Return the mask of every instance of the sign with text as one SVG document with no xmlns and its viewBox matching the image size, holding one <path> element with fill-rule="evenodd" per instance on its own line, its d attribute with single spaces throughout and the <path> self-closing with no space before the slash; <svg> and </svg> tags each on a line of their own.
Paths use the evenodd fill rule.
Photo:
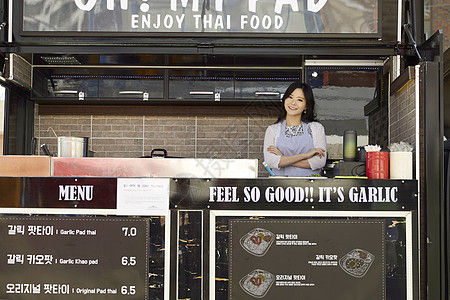
<svg viewBox="0 0 450 300">
<path fill-rule="evenodd" d="M 179 179 L 171 184 L 171 208 L 186 208 L 199 209 L 203 208 L 218 209 L 270 209 L 287 210 L 321 209 L 331 210 L 335 209 L 342 210 L 417 210 L 417 182 L 413 180 L 407 181 L 385 180 L 344 179 L 340 180 L 287 179 L 264 179 L 250 180 L 214 179 L 210 180 L 194 179 L 187 180 Z"/>
<path fill-rule="evenodd" d="M 376 300 L 385 299 L 385 226 L 384 219 L 360 220 L 312 219 L 306 220 L 283 219 L 264 220 L 230 220 L 229 300 L 250 298 L 249 296 L 266 299 L 290 299 L 295 295 L 301 299 L 321 300 L 330 298 L 337 299 L 357 299 Z"/>
<path fill-rule="evenodd" d="M 117 187 L 117 215 L 167 215 L 169 212 L 169 186 L 170 182 L 168 178 L 118 178 Z"/>
<path fill-rule="evenodd" d="M 156 33 L 222 33 L 231 34 L 240 33 L 251 34 L 255 33 L 300 34 L 360 34 L 376 36 L 379 32 L 380 12 L 379 1 L 356 0 L 348 1 L 308 0 L 217 0 L 213 1 L 185 0 L 170 0 L 164 1 L 140 0 L 23 0 L 23 32 L 99 32 L 106 33 L 129 32 Z"/>
<path fill-rule="evenodd" d="M 54 297 L 61 299 L 149 299 L 148 290 L 148 261 L 149 223 L 148 219 L 129 218 L 43 217 L 0 217 L 0 238 L 2 242 L 0 246 L 0 299 L 48 299 Z"/>
<path fill-rule="evenodd" d="M 0 192 L 5 191 L 2 196 L 2 207 L 42 208 L 93 209 L 115 209 L 117 205 L 116 200 L 117 182 L 117 178 L 103 178 L 97 177 L 93 178 L 83 177 L 2 177 L 0 180 Z M 9 192 L 14 189 L 18 192 Z"/>
</svg>

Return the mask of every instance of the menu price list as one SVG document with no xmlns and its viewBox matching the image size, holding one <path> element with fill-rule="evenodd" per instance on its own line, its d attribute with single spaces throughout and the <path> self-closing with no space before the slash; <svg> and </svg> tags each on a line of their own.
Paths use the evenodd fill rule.
<svg viewBox="0 0 450 300">
<path fill-rule="evenodd" d="M 73 287 L 69 284 L 37 283 L 6 283 L 6 294 L 31 295 L 29 294 L 36 295 L 44 294 L 47 295 L 66 295 L 73 294 L 92 295 L 96 294 L 101 295 L 109 295 L 107 294 L 118 295 L 118 289 L 104 288 L 85 288 Z M 121 286 L 121 295 L 133 295 L 136 293 L 135 286 Z"/>
<path fill-rule="evenodd" d="M 66 299 L 132 299 L 148 299 L 148 276 L 149 272 L 148 255 L 150 230 L 149 219 L 139 218 L 84 217 L 44 217 L 40 216 L 20 217 L 0 216 L 0 237 L 2 241 L 0 248 L 0 269 L 0 299 Z"/>
</svg>

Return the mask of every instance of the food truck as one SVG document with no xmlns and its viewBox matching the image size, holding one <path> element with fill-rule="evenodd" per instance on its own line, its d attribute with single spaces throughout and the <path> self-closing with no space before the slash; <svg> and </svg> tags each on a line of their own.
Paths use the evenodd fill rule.
<svg viewBox="0 0 450 300">
<path fill-rule="evenodd" d="M 1 1 L 0 43 L 5 112 L 5 125 L 0 170 L 1 299 L 251 299 L 279 299 L 283 297 L 306 299 L 444 299 L 447 295 L 447 205 L 444 200 L 443 105 L 443 33 L 437 30 L 428 40 L 423 39 L 423 4 L 418 1 L 237 0 L 196 1 L 66 0 Z M 264 130 L 276 121 L 284 91 L 292 81 L 304 81 L 312 87 L 317 105 L 317 117 L 326 130 L 327 163 L 318 177 L 273 177 L 262 163 Z"/>
</svg>

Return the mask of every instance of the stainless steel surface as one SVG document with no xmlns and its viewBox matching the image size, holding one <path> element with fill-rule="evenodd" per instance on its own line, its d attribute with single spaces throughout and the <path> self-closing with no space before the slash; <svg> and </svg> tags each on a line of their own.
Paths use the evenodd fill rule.
<svg viewBox="0 0 450 300">
<path fill-rule="evenodd" d="M 58 137 L 58 157 L 88 157 L 88 137 L 67 137 L 61 136 L 63 137 Z"/>
<path fill-rule="evenodd" d="M 258 159 L 205 159 L 183 158 L 81 158 L 60 158 L 52 158 L 53 176 L 79 176 L 122 177 L 157 177 L 180 178 L 257 178 L 258 174 Z"/>
</svg>

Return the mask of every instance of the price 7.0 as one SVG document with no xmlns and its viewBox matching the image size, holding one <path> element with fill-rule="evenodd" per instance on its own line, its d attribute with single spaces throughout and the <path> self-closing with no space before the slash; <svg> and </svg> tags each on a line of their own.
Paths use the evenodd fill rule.
<svg viewBox="0 0 450 300">
<path fill-rule="evenodd" d="M 128 256 L 123 256 L 121 260 L 123 266 L 132 266 L 136 265 L 137 261 L 136 262 L 136 257 L 131 257 L 133 256 L 127 257 Z"/>
<path fill-rule="evenodd" d="M 136 287 L 134 286 L 121 286 L 121 294 L 124 295 L 135 295 L 136 293 Z"/>
<path fill-rule="evenodd" d="M 137 228 L 135 227 L 122 227 L 122 229 L 124 236 L 129 237 L 133 237 L 137 235 Z"/>
</svg>

